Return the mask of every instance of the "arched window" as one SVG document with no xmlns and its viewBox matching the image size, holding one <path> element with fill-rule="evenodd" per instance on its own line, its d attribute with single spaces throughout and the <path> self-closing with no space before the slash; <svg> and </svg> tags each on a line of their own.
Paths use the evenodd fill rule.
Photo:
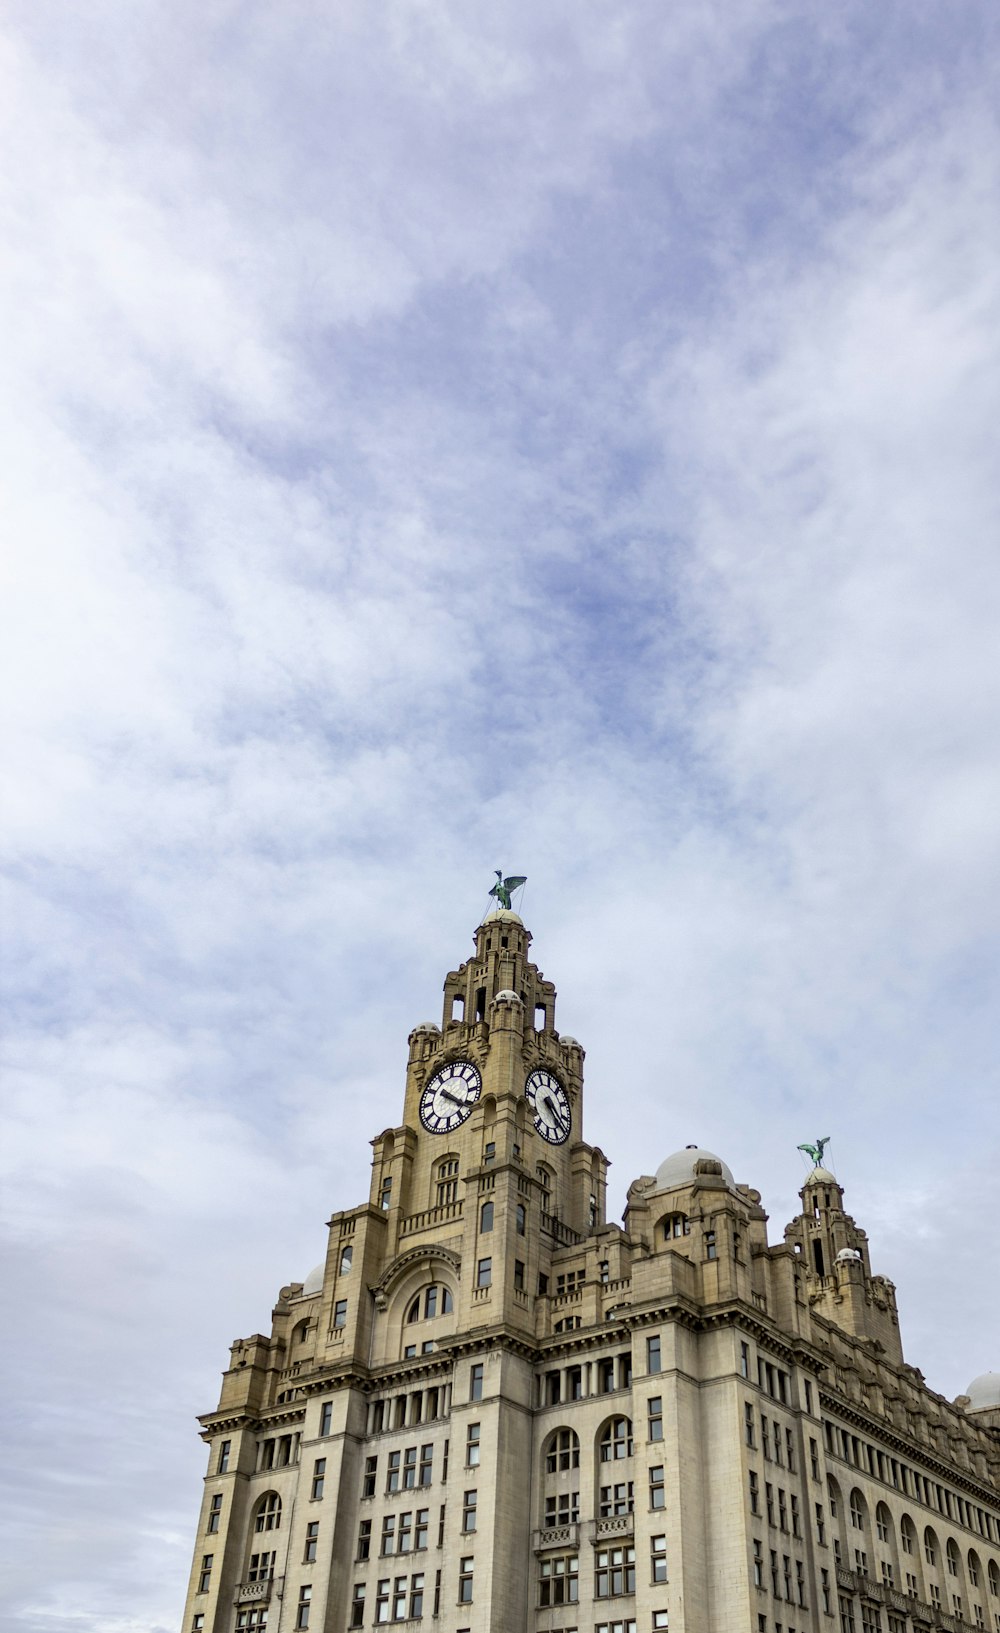
<svg viewBox="0 0 1000 1633">
<path fill-rule="evenodd" d="M 353 1253 L 353 1245 L 347 1245 L 341 1250 L 338 1275 L 345 1275 L 349 1273 L 352 1267 Z"/>
<path fill-rule="evenodd" d="M 405 1319 L 408 1324 L 423 1319 L 427 1320 L 453 1312 L 453 1298 L 449 1288 L 443 1284 L 431 1284 L 414 1298 L 408 1308 Z"/>
<path fill-rule="evenodd" d="M 839 1517 L 839 1489 L 836 1482 L 832 1477 L 828 1476 L 827 1480 L 829 1504 L 831 1516 L 835 1518 Z"/>
<path fill-rule="evenodd" d="M 988 1567 L 989 1590 L 991 1595 L 996 1598 L 1000 1598 L 1000 1566 L 995 1562 L 991 1560 Z"/>
<path fill-rule="evenodd" d="M 954 1577 L 959 1577 L 959 1553 L 957 1545 L 953 1539 L 949 1539 L 946 1548 L 947 1569 L 949 1574 Z"/>
<path fill-rule="evenodd" d="M 459 1162 L 458 1156 L 450 1154 L 438 1162 L 435 1172 L 436 1176 L 436 1200 L 438 1206 L 447 1206 L 457 1201 Z"/>
<path fill-rule="evenodd" d="M 924 1554 L 927 1564 L 936 1568 L 938 1560 L 938 1546 L 935 1533 L 929 1525 L 924 1532 Z"/>
<path fill-rule="evenodd" d="M 878 1539 L 883 1542 L 890 1542 L 892 1538 L 892 1526 L 891 1517 L 888 1509 L 884 1503 L 878 1502 L 876 1510 L 876 1529 Z"/>
<path fill-rule="evenodd" d="M 600 1437 L 600 1461 L 607 1462 L 631 1457 L 633 1452 L 633 1436 L 631 1420 L 623 1416 L 617 1416 L 609 1420 Z"/>
<path fill-rule="evenodd" d="M 900 1524 L 900 1538 L 903 1551 L 911 1555 L 916 1553 L 917 1540 L 915 1528 L 912 1521 L 908 1515 L 903 1515 Z"/>
<path fill-rule="evenodd" d="M 256 1507 L 254 1518 L 254 1530 L 259 1533 L 279 1529 L 281 1521 L 281 1501 L 279 1495 L 275 1492 L 270 1492 L 261 1497 Z"/>
<path fill-rule="evenodd" d="M 578 1468 L 580 1463 L 580 1444 L 577 1434 L 572 1429 L 564 1428 L 552 1432 L 546 1443 L 545 1458 L 546 1471 L 551 1473 Z"/>
<path fill-rule="evenodd" d="M 687 1236 L 691 1233 L 690 1221 L 686 1215 L 679 1213 L 665 1217 L 662 1223 L 663 1235 L 665 1240 Z"/>
<path fill-rule="evenodd" d="M 293 1331 L 293 1342 L 297 1344 L 304 1342 L 306 1340 L 309 1328 L 309 1321 L 306 1319 L 297 1324 Z"/>
<path fill-rule="evenodd" d="M 550 1211 L 551 1194 L 553 1175 L 553 1171 L 545 1164 L 538 1164 L 536 1168 L 536 1175 L 542 1192 L 541 1201 L 542 1209 L 545 1213 Z"/>
<path fill-rule="evenodd" d="M 526 1231 L 526 1210 L 524 1204 L 518 1203 L 516 1206 L 515 1219 L 516 1217 L 516 1233 L 520 1235 L 524 1235 Z"/>
<path fill-rule="evenodd" d="M 981 1584 L 981 1567 L 978 1555 L 974 1550 L 969 1550 L 967 1559 L 969 1580 L 970 1587 L 979 1588 Z"/>
<path fill-rule="evenodd" d="M 489 1200 L 482 1204 L 480 1211 L 480 1233 L 488 1233 L 492 1231 L 494 1219 L 494 1205 L 493 1201 Z"/>
<path fill-rule="evenodd" d="M 858 1488 L 853 1489 L 850 1496 L 850 1518 L 852 1527 L 862 1532 L 865 1528 L 865 1506 L 863 1497 Z"/>
</svg>

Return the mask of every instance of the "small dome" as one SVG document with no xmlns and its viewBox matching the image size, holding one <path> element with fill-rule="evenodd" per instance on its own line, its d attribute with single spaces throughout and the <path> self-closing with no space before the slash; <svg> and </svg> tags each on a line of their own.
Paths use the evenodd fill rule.
<svg viewBox="0 0 1000 1633">
<path fill-rule="evenodd" d="M 321 1262 L 308 1275 L 303 1285 L 301 1297 L 308 1296 L 321 1291 L 323 1283 L 325 1270 L 325 1262 Z"/>
<path fill-rule="evenodd" d="M 512 990 L 508 989 L 503 989 L 496 993 L 494 1001 L 499 1002 L 503 1001 L 521 1004 L 522 1000 L 518 994 Z"/>
<path fill-rule="evenodd" d="M 487 924 L 499 921 L 514 924 L 523 927 L 523 921 L 517 913 L 510 909 L 496 908 L 485 915 L 482 923 Z"/>
<path fill-rule="evenodd" d="M 560 1034 L 560 1041 L 564 1046 L 580 1048 L 581 1046 L 576 1038 L 568 1034 Z"/>
<path fill-rule="evenodd" d="M 734 1177 L 728 1166 L 712 1152 L 693 1145 L 670 1155 L 659 1167 L 656 1174 L 656 1190 L 665 1190 L 682 1185 L 690 1184 L 697 1174 L 707 1174 L 702 1164 L 718 1164 L 724 1182 L 730 1188 L 735 1189 Z"/>
<path fill-rule="evenodd" d="M 414 1027 L 412 1035 L 420 1033 L 432 1033 L 436 1034 L 440 1033 L 440 1027 L 435 1023 L 430 1021 L 426 1021 Z"/>
<path fill-rule="evenodd" d="M 856 1249 L 845 1247 L 838 1251 L 836 1258 L 837 1262 L 853 1261 L 862 1262 L 862 1255 L 860 1251 Z"/>
<path fill-rule="evenodd" d="M 979 1376 L 972 1381 L 965 1392 L 969 1399 L 970 1404 L 967 1410 L 975 1411 L 979 1410 L 1000 1409 L 1000 1372 L 990 1371 Z"/>
<path fill-rule="evenodd" d="M 816 1166 L 808 1175 L 804 1184 L 823 1183 L 831 1183 L 839 1186 L 839 1182 L 833 1174 L 825 1168 Z"/>
</svg>

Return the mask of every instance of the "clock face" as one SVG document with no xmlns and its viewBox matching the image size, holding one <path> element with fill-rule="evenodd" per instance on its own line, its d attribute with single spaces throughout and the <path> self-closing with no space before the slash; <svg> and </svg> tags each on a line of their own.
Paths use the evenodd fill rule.
<svg viewBox="0 0 1000 1633">
<path fill-rule="evenodd" d="M 545 1069 L 536 1069 L 528 1077 L 525 1087 L 525 1097 L 534 1115 L 534 1128 L 551 1144 L 563 1144 L 571 1132 L 572 1115 L 569 1100 L 565 1090 L 554 1076 Z"/>
<path fill-rule="evenodd" d="M 422 1124 L 431 1133 L 440 1134 L 452 1131 L 467 1119 L 480 1096 L 481 1080 L 478 1070 L 470 1062 L 454 1061 L 439 1069 L 429 1081 L 420 1095 L 419 1113 Z"/>
</svg>

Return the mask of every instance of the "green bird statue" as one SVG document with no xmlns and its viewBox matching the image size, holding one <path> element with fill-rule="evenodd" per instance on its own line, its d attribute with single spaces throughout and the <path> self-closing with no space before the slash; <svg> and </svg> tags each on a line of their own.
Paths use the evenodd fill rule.
<svg viewBox="0 0 1000 1633">
<path fill-rule="evenodd" d="M 807 1143 L 799 1145 L 797 1149 L 804 1152 L 812 1158 L 816 1167 L 821 1166 L 824 1149 L 831 1137 L 818 1138 L 815 1145 Z"/>
<path fill-rule="evenodd" d="M 526 876 L 511 876 L 504 878 L 500 869 L 496 871 L 496 882 L 489 892 L 490 896 L 496 898 L 499 906 L 507 910 L 511 910 L 511 892 L 523 885 L 526 881 Z"/>
</svg>

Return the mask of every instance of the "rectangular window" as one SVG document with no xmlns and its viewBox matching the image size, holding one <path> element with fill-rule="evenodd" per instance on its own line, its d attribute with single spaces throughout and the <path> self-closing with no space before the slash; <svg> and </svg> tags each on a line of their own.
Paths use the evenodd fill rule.
<svg viewBox="0 0 1000 1633">
<path fill-rule="evenodd" d="M 776 1524 L 775 1517 L 774 1488 L 770 1482 L 765 1482 L 765 1500 L 768 1524 L 772 1526 Z"/>
<path fill-rule="evenodd" d="M 432 1480 L 433 1444 L 425 1444 L 420 1449 L 420 1455 L 418 1483 L 420 1487 L 430 1486 Z"/>
<path fill-rule="evenodd" d="M 660 1610 L 654 1610 L 652 1613 L 652 1626 L 653 1630 L 668 1629 L 669 1624 L 668 1619 L 668 1611 L 664 1609 Z"/>
<path fill-rule="evenodd" d="M 741 1342 L 740 1347 L 741 1354 L 740 1361 L 740 1370 L 743 1378 L 749 1379 L 750 1373 L 750 1356 L 749 1345 L 745 1342 Z"/>
<path fill-rule="evenodd" d="M 749 1471 L 749 1496 L 751 1513 L 755 1514 L 759 1514 L 760 1510 L 759 1503 L 759 1492 L 758 1475 L 753 1471 Z"/>
<path fill-rule="evenodd" d="M 663 1437 L 662 1410 L 662 1397 L 651 1397 L 648 1402 L 648 1437 L 650 1441 L 662 1441 Z"/>
<path fill-rule="evenodd" d="M 815 1506 L 815 1518 L 817 1541 L 820 1546 L 826 1546 L 824 1510 L 822 1504 L 818 1503 Z"/>
<path fill-rule="evenodd" d="M 603 1486 L 599 1490 L 599 1517 L 605 1518 L 633 1513 L 634 1507 L 634 1484 L 630 1481 Z"/>
<path fill-rule="evenodd" d="M 312 1589 L 311 1585 L 300 1586 L 299 1597 L 296 1613 L 295 1629 L 307 1629 L 309 1625 L 310 1604 L 312 1595 Z"/>
<path fill-rule="evenodd" d="M 745 1442 L 748 1447 L 754 1448 L 755 1444 L 754 1423 L 754 1412 L 753 1405 L 749 1402 L 745 1402 L 744 1411 Z"/>
<path fill-rule="evenodd" d="M 761 1430 L 761 1440 L 763 1453 L 765 1460 L 771 1461 L 771 1452 L 770 1427 L 768 1418 L 762 1413 L 760 1422 Z"/>
<path fill-rule="evenodd" d="M 307 1522 L 304 1553 L 303 1560 L 307 1563 L 315 1562 L 317 1558 L 319 1521 Z"/>
<path fill-rule="evenodd" d="M 336 1300 L 334 1307 L 334 1314 L 333 1325 L 334 1329 L 341 1329 L 346 1327 L 347 1319 L 347 1299 Z"/>
<path fill-rule="evenodd" d="M 796 1560 L 795 1564 L 797 1601 L 800 1607 L 804 1608 L 806 1604 L 805 1593 L 804 1567 L 802 1561 Z"/>
<path fill-rule="evenodd" d="M 463 1498 L 462 1521 L 462 1531 L 467 1533 L 476 1531 L 476 1517 L 477 1495 L 476 1488 L 464 1492 Z"/>
<path fill-rule="evenodd" d="M 326 1458 L 321 1458 L 314 1461 L 311 1494 L 313 1500 L 317 1500 L 323 1497 L 325 1481 Z"/>
<path fill-rule="evenodd" d="M 595 1564 L 595 1597 L 600 1599 L 635 1593 L 635 1546 L 622 1546 L 597 1550 Z"/>
<path fill-rule="evenodd" d="M 321 1409 L 319 1431 L 320 1437 L 330 1436 L 332 1425 L 333 1403 L 329 1401 L 323 1403 Z"/>
<path fill-rule="evenodd" d="M 480 1423 L 472 1423 L 467 1426 L 466 1457 L 466 1467 L 478 1466 L 480 1462 Z"/>
<path fill-rule="evenodd" d="M 390 1603 L 390 1579 L 381 1579 L 377 1582 L 375 1606 L 375 1620 L 377 1624 L 389 1621 Z"/>
<path fill-rule="evenodd" d="M 487 1288 L 491 1285 L 492 1269 L 492 1259 L 488 1257 L 479 1260 L 477 1266 L 476 1284 L 477 1288 Z"/>
<path fill-rule="evenodd" d="M 423 1613 L 424 1583 L 424 1573 L 414 1573 L 410 1579 L 409 1619 L 413 1620 L 420 1619 Z"/>
<path fill-rule="evenodd" d="M 705 1239 L 706 1259 L 711 1261 L 717 1259 L 716 1233 L 713 1229 L 705 1232 Z"/>
<path fill-rule="evenodd" d="M 474 1557 L 464 1557 L 460 1561 L 458 1584 L 458 1599 L 461 1604 L 473 1603 L 474 1569 Z"/>
<path fill-rule="evenodd" d="M 366 1460 L 362 1486 L 362 1497 L 371 1497 L 375 1495 L 377 1475 L 377 1456 L 368 1456 Z"/>
<path fill-rule="evenodd" d="M 364 1622 L 365 1598 L 366 1588 L 365 1583 L 356 1583 L 353 1588 L 350 1625 L 352 1629 L 363 1627 Z"/>
<path fill-rule="evenodd" d="M 214 1555 L 210 1555 L 203 1556 L 202 1564 L 199 1576 L 199 1592 L 207 1592 L 209 1588 Z"/>
<path fill-rule="evenodd" d="M 396 1520 L 395 1515 L 388 1515 L 383 1517 L 380 1551 L 381 1556 L 392 1556 L 395 1552 L 395 1526 Z"/>
<path fill-rule="evenodd" d="M 525 1264 L 521 1261 L 515 1259 L 514 1268 L 514 1287 L 518 1290 L 523 1290 L 525 1283 Z"/>
<path fill-rule="evenodd" d="M 813 1479 L 819 1480 L 820 1476 L 820 1468 L 817 1442 L 815 1438 L 810 1438 L 810 1470 Z"/>
<path fill-rule="evenodd" d="M 650 1509 L 659 1510 L 665 1508 L 665 1489 L 664 1466 L 660 1465 L 651 1467 L 649 1471 L 649 1493 Z"/>
<path fill-rule="evenodd" d="M 470 1370 L 470 1378 L 469 1401 L 481 1401 L 483 1394 L 484 1370 L 484 1363 L 475 1363 Z"/>
<path fill-rule="evenodd" d="M 221 1474 L 228 1472 L 229 1466 L 232 1442 L 228 1439 L 221 1442 L 219 1449 L 217 1472 Z"/>
<path fill-rule="evenodd" d="M 548 1557 L 540 1563 L 538 1583 L 538 1608 L 578 1603 L 579 1597 L 579 1561 L 577 1555 Z"/>
<path fill-rule="evenodd" d="M 804 1384 L 806 1411 L 811 1415 L 813 1411 L 813 1407 L 812 1386 L 810 1381 L 806 1380 Z"/>
<path fill-rule="evenodd" d="M 786 1461 L 788 1469 L 794 1472 L 795 1468 L 794 1449 L 794 1440 L 792 1428 L 785 1428 L 786 1452 Z"/>
<path fill-rule="evenodd" d="M 384 1211 L 388 1211 L 391 1204 L 392 1180 L 390 1176 L 382 1181 L 380 1196 L 380 1208 Z"/>
<path fill-rule="evenodd" d="M 665 1534 L 651 1537 L 651 1580 L 654 1584 L 664 1583 L 668 1580 L 667 1573 L 667 1561 L 666 1538 Z"/>
<path fill-rule="evenodd" d="M 830 1577 L 828 1569 L 822 1567 L 820 1572 L 821 1580 L 821 1594 L 824 1612 L 831 1613 L 831 1598 Z"/>
<path fill-rule="evenodd" d="M 753 1545 L 753 1574 L 755 1587 L 764 1588 L 763 1561 L 763 1550 L 762 1543 L 754 1538 Z"/>
<path fill-rule="evenodd" d="M 659 1373 L 661 1369 L 661 1342 L 660 1335 L 658 1334 L 647 1338 L 646 1343 L 647 1371 L 651 1373 Z"/>
<path fill-rule="evenodd" d="M 579 1491 L 556 1493 L 546 1497 L 544 1525 L 546 1529 L 577 1523 L 579 1516 Z"/>
<path fill-rule="evenodd" d="M 211 1497 L 206 1529 L 207 1533 L 215 1533 L 219 1531 L 223 1498 L 221 1494 L 216 1494 Z"/>
</svg>

